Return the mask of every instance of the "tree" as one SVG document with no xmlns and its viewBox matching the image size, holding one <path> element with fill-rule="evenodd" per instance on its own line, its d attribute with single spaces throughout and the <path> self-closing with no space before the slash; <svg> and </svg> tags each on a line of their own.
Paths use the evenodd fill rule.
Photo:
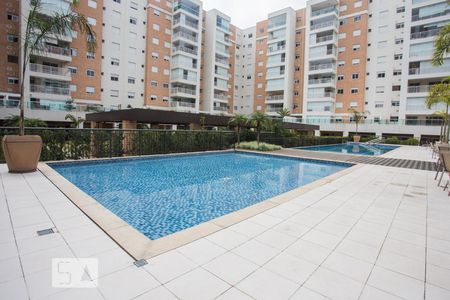
<svg viewBox="0 0 450 300">
<path fill-rule="evenodd" d="M 76 30 L 81 34 L 87 35 L 87 50 L 94 53 L 96 46 L 96 36 L 94 31 L 84 15 L 74 12 L 73 9 L 79 0 L 71 0 L 70 9 L 66 12 L 58 13 L 54 13 L 51 18 L 42 18 L 42 0 L 30 0 L 30 9 L 28 15 L 25 20 L 26 24 L 26 28 L 22 40 L 22 73 L 20 85 L 20 92 L 21 96 L 20 101 L 19 135 L 24 135 L 24 108 L 25 100 L 24 89 L 27 67 L 29 63 L 31 55 L 39 53 L 44 53 L 48 50 L 46 42 L 55 36 L 64 36 L 70 34 L 72 30 Z"/>
<path fill-rule="evenodd" d="M 229 124 L 236 127 L 237 133 L 237 143 L 239 146 L 240 142 L 240 138 L 241 128 L 248 123 L 249 120 L 247 116 L 242 114 L 236 114 L 235 116 L 230 119 Z"/>
<path fill-rule="evenodd" d="M 257 134 L 257 143 L 259 147 L 260 141 L 260 135 L 261 131 L 264 127 L 269 125 L 270 121 L 270 120 L 266 114 L 261 112 L 255 112 L 251 117 L 250 121 L 252 125 L 256 130 Z"/>
<path fill-rule="evenodd" d="M 446 112 L 442 110 L 443 111 L 438 111 L 433 113 L 433 115 L 440 117 L 442 119 L 440 133 L 440 140 L 443 141 L 445 137 L 446 127 L 446 125 L 448 121 L 449 116 Z"/>
<path fill-rule="evenodd" d="M 426 100 L 426 105 L 430 110 L 434 106 L 440 104 L 444 104 L 446 108 L 445 109 L 445 113 L 448 117 L 449 112 L 450 100 L 450 77 L 446 77 L 441 83 L 433 85 L 430 90 L 429 94 Z M 449 120 L 447 117 L 444 121 L 444 141 L 447 142 L 449 141 L 450 132 L 449 127 Z"/>
<path fill-rule="evenodd" d="M 356 129 L 356 135 L 358 135 L 358 130 L 359 124 L 365 117 L 368 113 L 367 112 L 363 112 L 357 111 L 357 110 L 353 108 L 349 108 L 349 110 L 347 110 L 351 113 L 352 117 L 354 123 L 355 121 Z"/>
<path fill-rule="evenodd" d="M 443 65 L 444 61 L 444 57 L 449 54 L 450 54 L 450 24 L 448 24 L 441 29 L 434 43 L 434 50 L 432 64 L 436 66 L 438 66 Z M 450 5 L 450 0 L 449 3 Z"/>
<path fill-rule="evenodd" d="M 75 116 L 71 114 L 67 114 L 65 117 L 65 120 L 69 120 L 71 122 L 71 126 L 74 128 L 79 128 L 82 123 L 86 120 L 80 117 L 75 117 Z"/>
<path fill-rule="evenodd" d="M 286 117 L 290 116 L 290 112 L 288 108 L 284 108 L 277 112 L 278 115 L 283 119 Z"/>
</svg>

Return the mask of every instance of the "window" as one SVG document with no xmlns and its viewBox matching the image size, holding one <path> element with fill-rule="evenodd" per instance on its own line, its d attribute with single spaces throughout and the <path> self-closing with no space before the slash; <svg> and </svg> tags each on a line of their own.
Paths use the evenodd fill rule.
<svg viewBox="0 0 450 300">
<path fill-rule="evenodd" d="M 388 31 L 388 25 L 384 25 L 379 27 L 378 28 L 379 33 L 383 33 Z"/>
<path fill-rule="evenodd" d="M 19 19 L 20 18 L 16 15 L 9 13 L 8 12 L 7 17 L 8 20 L 17 22 Z"/>
<path fill-rule="evenodd" d="M 338 38 L 338 39 L 342 39 L 346 38 L 346 33 L 345 32 L 343 33 L 339 33 Z"/>
<path fill-rule="evenodd" d="M 387 47 L 387 41 L 382 41 L 378 42 L 378 48 L 383 48 Z"/>
<path fill-rule="evenodd" d="M 353 19 L 354 22 L 358 22 L 361 21 L 361 15 L 356 15 L 358 16 L 354 16 Z"/>
<path fill-rule="evenodd" d="M 344 94 L 344 89 L 337 89 L 337 94 Z"/>
<path fill-rule="evenodd" d="M 77 55 L 77 49 L 75 48 L 70 48 L 70 53 L 72 57 L 78 56 Z"/>
<path fill-rule="evenodd" d="M 159 45 L 159 39 L 157 38 L 152 38 L 152 43 L 155 45 Z"/>
<path fill-rule="evenodd" d="M 396 23 L 396 29 L 399 29 L 404 28 L 404 23 L 402 22 L 400 23 Z"/>
<path fill-rule="evenodd" d="M 377 74 L 377 78 L 385 78 L 386 77 L 385 74 L 386 76 L 385 72 L 378 72 Z"/>
<path fill-rule="evenodd" d="M 377 86 L 375 90 L 377 94 L 378 93 L 384 93 L 385 89 L 384 91 L 384 86 Z"/>
<path fill-rule="evenodd" d="M 353 73 L 352 76 L 353 81 L 354 80 L 359 79 L 359 73 Z"/>
<path fill-rule="evenodd" d="M 375 108 L 383 108 L 384 104 L 381 102 L 375 102 Z"/>
<path fill-rule="evenodd" d="M 158 86 L 158 82 L 154 80 L 151 81 L 151 86 L 153 87 L 157 87 Z"/>
<path fill-rule="evenodd" d="M 336 108 L 341 109 L 339 108 L 343 108 L 343 103 L 341 102 L 336 102 Z"/>
<path fill-rule="evenodd" d="M 355 108 L 358 107 L 358 103 L 356 101 L 352 101 L 351 103 L 350 101 L 350 106 L 351 108 Z"/>
<path fill-rule="evenodd" d="M 159 16 L 160 16 L 161 12 L 159 10 L 155 9 L 153 10 L 154 14 L 154 15 Z"/>
<path fill-rule="evenodd" d="M 171 43 L 169 42 L 165 42 L 164 45 L 165 48 L 170 49 L 171 47 Z"/>
<path fill-rule="evenodd" d="M 133 77 L 128 77 L 128 84 L 135 84 L 135 78 Z"/>
<path fill-rule="evenodd" d="M 8 77 L 8 84 L 12 85 L 16 85 L 19 84 L 19 79 L 16 77 Z"/>
<path fill-rule="evenodd" d="M 354 4 L 354 8 L 357 8 L 362 7 L 362 1 L 356 1 Z"/>
<path fill-rule="evenodd" d="M 405 8 L 403 5 L 402 7 L 398 7 L 396 10 L 396 13 L 401 13 L 405 12 Z"/>
<path fill-rule="evenodd" d="M 76 92 L 77 90 L 77 85 L 71 84 L 69 86 L 69 90 L 72 92 Z"/>
<path fill-rule="evenodd" d="M 121 2 L 121 0 L 112 0 L 115 2 L 120 4 Z"/>
<path fill-rule="evenodd" d="M 154 73 L 158 73 L 158 67 L 154 66 L 152 66 L 152 72 Z"/>
<path fill-rule="evenodd" d="M 138 8 L 138 4 L 135 2 L 131 1 L 130 4 L 130 8 L 134 10 L 137 10 Z"/>
<path fill-rule="evenodd" d="M 90 60 L 96 59 L 95 58 L 95 53 L 91 52 L 86 52 L 86 58 Z"/>
<path fill-rule="evenodd" d="M 394 60 L 402 60 L 403 56 L 402 54 L 395 54 L 394 56 Z"/>
<path fill-rule="evenodd" d="M 154 59 L 158 59 L 159 57 L 159 53 L 157 52 L 152 52 L 152 58 Z"/>
<path fill-rule="evenodd" d="M 113 81 L 118 82 L 119 80 L 119 75 L 113 74 L 112 73 L 110 77 L 111 81 Z"/>
<path fill-rule="evenodd" d="M 78 73 L 77 72 L 77 68 L 75 67 L 68 67 L 68 69 L 71 75 Z"/>
<path fill-rule="evenodd" d="M 8 33 L 7 38 L 8 42 L 12 42 L 17 43 L 19 38 L 18 37 L 17 35 L 9 34 Z"/>
<path fill-rule="evenodd" d="M 352 65 L 359 65 L 360 63 L 360 59 L 352 59 Z"/>
<path fill-rule="evenodd" d="M 360 45 L 359 44 L 355 44 L 352 46 L 352 50 L 355 51 L 359 51 L 360 49 Z"/>
<path fill-rule="evenodd" d="M 338 81 L 340 81 L 344 80 L 344 75 L 338 75 L 337 78 Z"/>
<path fill-rule="evenodd" d="M 137 19 L 133 17 L 130 17 L 129 19 L 129 23 L 135 25 L 137 24 Z"/>
<path fill-rule="evenodd" d="M 7 61 L 10 63 L 16 63 L 16 65 L 19 61 L 18 56 L 12 55 L 8 55 L 7 57 Z"/>
<path fill-rule="evenodd" d="M 357 30 L 353 31 L 353 36 L 360 36 L 361 34 L 361 30 Z"/>
<path fill-rule="evenodd" d="M 86 71 L 86 75 L 89 77 L 94 77 L 95 75 L 95 71 L 91 69 L 89 69 Z"/>
<path fill-rule="evenodd" d="M 395 44 L 403 44 L 404 42 L 403 38 L 399 38 L 395 40 Z"/>
<path fill-rule="evenodd" d="M 87 94 L 91 94 L 95 93 L 95 88 L 91 86 L 87 86 L 85 89 L 85 90 Z"/>
<path fill-rule="evenodd" d="M 151 101 L 157 101 L 157 96 L 155 95 L 151 95 L 150 97 Z"/>
<path fill-rule="evenodd" d="M 120 62 L 119 64 L 119 59 L 113 58 L 111 58 L 111 65 L 115 66 L 119 66 Z"/>
<path fill-rule="evenodd" d="M 110 96 L 113 97 L 119 97 L 119 91 L 117 90 L 110 90 Z"/>
<path fill-rule="evenodd" d="M 347 10 L 347 6 L 346 5 L 342 5 L 339 7 L 339 11 L 342 12 L 346 11 Z"/>
<path fill-rule="evenodd" d="M 392 101 L 391 104 L 392 107 L 399 107 L 400 105 L 400 101 Z"/>
<path fill-rule="evenodd" d="M 386 63 L 386 56 L 380 56 L 378 57 L 377 58 L 377 62 L 378 64 L 382 64 Z"/>
<path fill-rule="evenodd" d="M 171 35 L 172 33 L 171 29 L 169 28 L 165 28 L 165 32 L 167 35 Z"/>
<path fill-rule="evenodd" d="M 135 99 L 135 93 L 133 92 L 128 92 L 128 99 Z"/>
<path fill-rule="evenodd" d="M 400 70 L 394 70 L 393 72 L 393 76 L 397 76 L 402 75 L 402 71 Z"/>
<path fill-rule="evenodd" d="M 392 87 L 392 91 L 400 91 L 401 90 L 401 86 L 399 85 L 395 85 L 393 86 Z"/>
<path fill-rule="evenodd" d="M 87 17 L 87 20 L 90 25 L 95 26 L 96 24 L 96 19 L 91 17 Z"/>
<path fill-rule="evenodd" d="M 345 61 L 338 61 L 338 67 L 341 67 L 345 65 Z"/>
<path fill-rule="evenodd" d="M 351 94 L 357 94 L 359 92 L 358 88 L 351 88 Z"/>
</svg>

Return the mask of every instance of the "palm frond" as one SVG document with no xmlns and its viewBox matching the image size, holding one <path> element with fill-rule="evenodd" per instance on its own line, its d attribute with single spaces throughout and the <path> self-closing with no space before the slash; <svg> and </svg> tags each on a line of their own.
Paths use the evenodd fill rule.
<svg viewBox="0 0 450 300">
<path fill-rule="evenodd" d="M 432 64 L 437 66 L 442 65 L 443 65 L 445 56 L 450 53 L 450 24 L 448 24 L 440 30 L 440 32 L 434 43 L 434 51 L 433 55 Z"/>
</svg>

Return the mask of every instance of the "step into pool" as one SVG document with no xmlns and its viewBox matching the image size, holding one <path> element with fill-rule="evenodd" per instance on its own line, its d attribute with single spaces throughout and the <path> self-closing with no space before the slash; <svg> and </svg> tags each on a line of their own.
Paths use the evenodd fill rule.
<svg viewBox="0 0 450 300">
<path fill-rule="evenodd" d="M 158 239 L 216 218 L 236 211 L 305 185 L 351 166 L 350 164 L 307 160 L 269 155 L 234 152 L 221 153 L 154 157 L 130 159 L 120 159 L 48 164 L 61 175 L 112 212 L 152 240 Z"/>
<path fill-rule="evenodd" d="M 319 146 L 297 147 L 295 149 L 310 151 L 329 152 L 333 152 L 347 154 L 364 155 L 373 156 L 377 156 L 381 155 L 398 148 L 398 146 L 382 145 L 376 144 L 354 143 L 348 143 L 344 144 L 323 145 Z"/>
</svg>

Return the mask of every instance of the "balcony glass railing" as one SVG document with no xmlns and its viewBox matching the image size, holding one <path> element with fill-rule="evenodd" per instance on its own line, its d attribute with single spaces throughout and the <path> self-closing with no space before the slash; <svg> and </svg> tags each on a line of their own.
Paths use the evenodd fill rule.
<svg viewBox="0 0 450 300">
<path fill-rule="evenodd" d="M 66 56 L 70 56 L 70 49 L 66 48 L 59 47 L 50 45 L 47 45 L 45 48 L 44 54 L 46 52 L 59 55 Z"/>
<path fill-rule="evenodd" d="M 30 71 L 39 73 L 43 73 L 47 74 L 63 76 L 70 76 L 70 73 L 68 69 L 66 68 L 61 68 L 50 66 L 40 64 L 30 63 L 29 66 Z"/>
<path fill-rule="evenodd" d="M 52 94 L 57 95 L 66 95 L 64 96 L 70 95 L 70 91 L 68 87 L 56 87 L 52 86 L 36 85 L 30 85 L 30 91 L 36 93 Z"/>
<path fill-rule="evenodd" d="M 215 111 L 221 111 L 223 112 L 228 110 L 226 106 L 214 106 L 213 109 Z"/>
<path fill-rule="evenodd" d="M 308 96 L 310 98 L 335 98 L 336 94 L 335 92 L 324 92 L 322 93 L 309 93 Z"/>
<path fill-rule="evenodd" d="M 335 67 L 335 65 L 331 63 L 326 63 L 328 64 L 321 64 L 311 65 L 309 69 L 311 71 L 321 70 L 328 69 L 334 69 Z"/>
<path fill-rule="evenodd" d="M 428 93 L 430 89 L 430 86 L 428 85 L 422 85 L 420 86 L 409 86 L 407 91 L 409 92 L 407 93 Z"/>
<path fill-rule="evenodd" d="M 189 27 L 194 29 L 198 29 L 198 23 L 193 22 L 188 20 L 184 20 L 182 23 L 180 19 L 174 19 L 173 24 L 174 22 L 174 26 L 179 24 L 188 26 Z"/>
<path fill-rule="evenodd" d="M 228 99 L 227 95 L 223 94 L 214 94 L 214 99 L 224 100 L 228 100 Z"/>
<path fill-rule="evenodd" d="M 116 107 L 105 107 L 97 105 L 93 105 L 70 103 L 63 103 L 58 101 L 52 102 L 47 101 L 44 105 L 39 102 L 35 101 L 25 101 L 25 108 L 33 110 L 58 111 L 70 111 L 91 112 L 110 111 L 119 109 Z M 20 102 L 19 100 L 0 100 L 0 107 L 7 108 L 19 108 Z"/>
<path fill-rule="evenodd" d="M 180 87 L 176 87 L 171 89 L 171 93 L 174 94 L 180 93 L 192 95 L 196 95 L 196 90 L 192 89 L 184 88 Z"/>
<path fill-rule="evenodd" d="M 336 27 L 338 27 L 338 22 L 334 20 L 330 20 L 332 21 L 329 21 L 312 25 L 311 24 L 310 30 L 316 30 L 322 28 L 331 26 Z"/>
<path fill-rule="evenodd" d="M 191 41 L 196 42 L 198 41 L 197 37 L 191 34 L 189 34 L 181 31 L 179 32 L 174 33 L 173 38 L 174 36 L 174 39 L 180 38 L 181 37 L 187 39 Z"/>
<path fill-rule="evenodd" d="M 325 8 L 317 10 L 313 10 L 311 13 L 311 17 L 314 17 L 329 13 L 334 12 L 337 14 L 339 14 L 339 11 L 335 8 L 337 7 L 329 7 Z"/>
<path fill-rule="evenodd" d="M 450 66 L 440 66 L 442 67 L 415 68 L 410 68 L 409 71 L 409 75 L 417 75 L 428 74 L 443 73 L 450 72 Z"/>
<path fill-rule="evenodd" d="M 268 52 L 271 53 L 279 51 L 282 51 L 286 49 L 286 45 L 281 45 L 283 46 L 275 46 L 269 47 Z"/>
<path fill-rule="evenodd" d="M 180 107 L 181 108 L 195 108 L 195 103 L 190 102 L 178 101 L 170 101 L 170 107 L 176 108 Z"/>
<path fill-rule="evenodd" d="M 335 84 L 335 79 L 331 78 L 323 78 L 319 79 L 310 79 L 309 78 L 308 83 L 312 85 L 317 84 L 325 84 L 329 83 L 331 84 Z"/>
<path fill-rule="evenodd" d="M 196 50 L 189 48 L 181 46 L 178 46 L 173 48 L 173 52 L 179 52 L 179 51 L 187 53 L 194 55 L 197 55 L 197 50 Z"/>
<path fill-rule="evenodd" d="M 196 16 L 199 16 L 199 8 L 196 8 L 192 7 L 185 3 L 181 2 L 178 2 L 174 7 L 174 11 L 183 10 L 187 12 Z"/>
<path fill-rule="evenodd" d="M 328 35 L 330 36 L 317 37 L 311 41 L 311 44 L 316 44 L 320 43 L 334 40 L 334 36 L 332 35 Z"/>
<path fill-rule="evenodd" d="M 275 112 L 279 112 L 279 111 L 283 110 L 283 106 L 266 106 L 266 112 L 271 113 Z"/>
<path fill-rule="evenodd" d="M 278 27 L 285 26 L 286 24 L 285 20 L 284 22 L 282 22 L 270 23 L 268 26 L 269 29 Z"/>
<path fill-rule="evenodd" d="M 433 54 L 433 50 L 429 49 L 431 50 L 426 50 L 414 51 L 414 50 L 410 52 L 410 57 L 425 57 L 432 56 Z"/>
<path fill-rule="evenodd" d="M 229 61 L 225 59 L 221 59 L 216 57 L 215 59 L 215 63 L 216 62 L 226 65 L 230 64 L 227 62 Z"/>
<path fill-rule="evenodd" d="M 435 36 L 439 34 L 440 30 L 439 28 L 435 29 L 434 29 L 426 31 L 416 32 L 411 34 L 411 40 L 424 38 L 431 37 Z"/>
<path fill-rule="evenodd" d="M 275 101 L 284 100 L 284 95 L 271 95 L 273 96 L 268 96 L 266 97 L 266 101 Z"/>
<path fill-rule="evenodd" d="M 421 16 L 419 15 L 414 15 L 412 16 L 412 20 L 413 22 L 418 21 L 424 20 L 428 19 L 433 18 L 444 16 L 450 13 L 450 9 L 445 9 L 447 10 L 440 11 L 440 12 L 428 15 Z"/>
</svg>

